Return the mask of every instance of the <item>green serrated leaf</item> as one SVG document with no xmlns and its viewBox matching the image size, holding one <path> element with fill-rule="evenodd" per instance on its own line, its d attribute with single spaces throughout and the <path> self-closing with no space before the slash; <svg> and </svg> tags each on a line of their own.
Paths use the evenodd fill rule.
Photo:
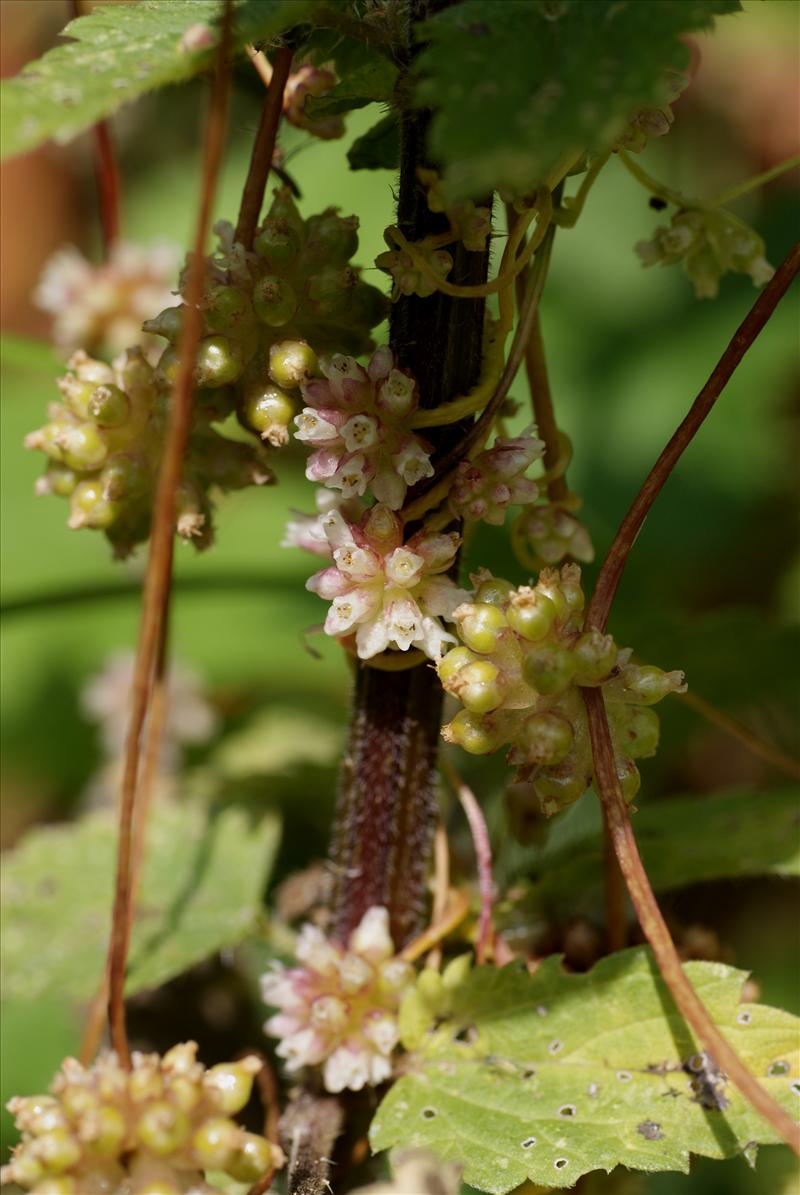
<svg viewBox="0 0 800 1195">
<path fill-rule="evenodd" d="M 428 1147 L 444 1158 L 463 1162 L 465 1181 L 485 1191 L 501 1195 L 527 1180 L 549 1187 L 571 1187 L 583 1173 L 622 1166 L 637 1170 L 688 1170 L 691 1154 L 723 1159 L 780 1139 L 724 1077 L 712 1069 L 671 1000 L 648 950 L 637 948 L 606 957 L 587 974 L 565 974 L 557 957 L 548 958 L 533 975 L 513 964 L 503 969 L 476 968 L 455 994 L 451 1015 L 425 1038 L 408 1068 L 380 1105 L 369 1134 L 374 1151 L 400 1146 Z M 797 1113 L 800 1066 L 797 1019 L 778 1009 L 739 1002 L 745 974 L 722 964 L 690 963 L 684 968 L 715 1021 L 755 1075 L 786 1110 Z"/>
<path fill-rule="evenodd" d="M 395 170 L 399 168 L 400 158 L 400 132 L 398 119 L 394 113 L 389 113 L 364 134 L 354 141 L 347 154 L 348 161 L 352 170 L 367 169 L 384 169 Z"/>
<path fill-rule="evenodd" d="M 385 58 L 369 51 L 367 47 L 363 47 L 365 54 L 363 61 L 345 73 L 337 58 L 337 67 L 342 79 L 325 97 L 306 97 L 305 110 L 313 119 L 318 116 L 340 114 L 377 102 L 388 103 L 392 98 L 398 73 L 397 68 Z"/>
<path fill-rule="evenodd" d="M 647 873 L 654 890 L 665 891 L 700 882 L 765 875 L 800 876 L 800 850 L 796 830 L 800 790 L 796 785 L 762 792 L 741 789 L 710 795 L 671 798 L 643 806 L 634 816 L 634 828 Z M 604 885 L 602 840 L 600 834 L 589 834 L 543 854 L 537 862 L 542 875 L 539 883 L 532 889 L 531 898 L 537 907 L 574 908 L 576 896 L 582 908 L 595 908 Z"/>
<path fill-rule="evenodd" d="M 163 85 L 181 83 L 210 67 L 218 34 L 219 0 L 182 0 L 178 3 L 161 0 L 142 0 L 135 4 L 100 6 L 87 15 L 70 22 L 63 32 L 71 41 L 50 51 L 2 84 L 2 125 L 0 131 L 4 158 L 29 150 L 51 138 L 65 143 L 95 122 L 112 114 L 123 104 Z M 275 36 L 308 17 L 313 8 L 313 0 L 258 0 L 257 6 L 247 3 L 237 6 L 236 46 L 255 37 Z M 208 26 L 209 44 L 195 50 L 183 40 L 187 30 L 196 25 Z"/>
<path fill-rule="evenodd" d="M 239 943 L 253 927 L 277 846 L 280 822 L 272 811 L 257 819 L 240 807 L 164 803 L 154 809 L 148 828 L 147 850 L 131 949 L 127 994 L 160 985 L 222 947 Z M 5 858 L 2 879 L 3 923 L 2 954 L 4 998 L 33 1000 L 53 996 L 82 1002 L 94 995 L 104 969 L 117 833 L 113 817 L 102 811 L 71 824 L 34 830 Z"/>
<path fill-rule="evenodd" d="M 444 165 L 444 183 L 452 199 L 476 198 L 497 189 L 520 196 L 533 191 L 560 153 L 573 148 L 601 149 L 609 146 L 636 108 L 664 102 L 664 70 L 687 68 L 689 49 L 677 39 L 684 33 L 709 27 L 715 15 L 739 9 L 738 0 L 659 0 L 644 5 L 640 0 L 560 0 L 557 4 L 528 0 L 463 0 L 419 26 L 419 37 L 429 43 L 418 57 L 415 102 L 435 109 L 430 132 L 431 157 Z"/>
</svg>

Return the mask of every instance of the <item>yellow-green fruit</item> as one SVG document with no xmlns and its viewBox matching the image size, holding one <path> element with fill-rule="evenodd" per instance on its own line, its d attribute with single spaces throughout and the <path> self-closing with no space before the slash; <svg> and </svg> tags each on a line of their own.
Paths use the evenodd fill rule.
<svg viewBox="0 0 800 1195">
<path fill-rule="evenodd" d="M 477 657 L 467 647 L 459 646 L 452 649 L 438 661 L 437 670 L 441 683 L 445 688 L 449 688 L 452 681 L 459 671 L 466 665 L 475 661 Z"/>
<path fill-rule="evenodd" d="M 68 524 L 71 529 L 79 529 L 85 527 L 97 529 L 107 529 L 120 515 L 120 507 L 118 503 L 104 497 L 102 481 L 98 478 L 81 481 L 76 485 L 70 498 L 70 515 Z"/>
<path fill-rule="evenodd" d="M 266 1173 L 274 1164 L 273 1151 L 268 1141 L 261 1137 L 248 1133 L 241 1133 L 238 1149 L 229 1163 L 228 1171 L 233 1178 L 240 1182 L 252 1183 Z"/>
<path fill-rule="evenodd" d="M 472 604 L 465 609 L 463 616 L 459 618 L 459 634 L 464 643 L 473 650 L 482 654 L 488 654 L 496 648 L 501 634 L 508 625 L 505 615 L 496 605 L 481 602 Z"/>
<path fill-rule="evenodd" d="M 288 427 L 296 412 L 296 404 L 279 386 L 267 385 L 248 394 L 243 402 L 242 415 L 248 427 L 255 431 L 264 439 L 275 446 L 282 446 L 288 442 Z"/>
<path fill-rule="evenodd" d="M 507 610 L 508 625 L 520 636 L 530 641 L 535 642 L 543 639 L 548 635 L 556 617 L 556 607 L 548 597 L 534 590 L 515 594 Z"/>
<path fill-rule="evenodd" d="M 547 696 L 556 695 L 564 691 L 572 682 L 575 672 L 575 663 L 571 652 L 557 644 L 548 642 L 539 644 L 530 650 L 523 663 L 523 670 L 526 680 L 539 693 Z"/>
<path fill-rule="evenodd" d="M 318 366 L 316 355 L 309 345 L 303 340 L 288 340 L 271 345 L 269 352 L 269 373 L 272 380 L 282 389 L 293 389 L 308 377 L 316 373 Z"/>
<path fill-rule="evenodd" d="M 533 715 L 526 720 L 521 729 L 520 738 L 529 761 L 551 766 L 560 763 L 569 752 L 573 744 L 574 736 L 571 724 L 564 718 L 551 711 Z"/>
<path fill-rule="evenodd" d="M 253 1084 L 253 1067 L 242 1063 L 224 1063 L 213 1067 L 206 1073 L 204 1084 L 216 1109 L 227 1115 L 233 1114 L 245 1107 L 251 1095 Z"/>
<path fill-rule="evenodd" d="M 100 467 L 108 456 L 108 449 L 105 439 L 92 423 L 84 423 L 63 428 L 57 439 L 57 444 L 61 454 L 60 459 L 71 468 L 81 472 L 91 471 Z"/>
<path fill-rule="evenodd" d="M 488 660 L 478 660 L 464 666 L 451 686 L 452 690 L 466 708 L 476 714 L 485 714 L 497 708 L 503 703 L 503 690 L 502 677 L 498 668 Z"/>
<path fill-rule="evenodd" d="M 443 733 L 446 740 L 455 743 L 471 754 L 484 754 L 493 751 L 499 744 L 497 737 L 484 727 L 479 716 L 473 714 L 465 709 L 458 712 L 451 722 L 445 727 Z"/>
<path fill-rule="evenodd" d="M 88 412 L 92 419 L 101 427 L 117 427 L 126 422 L 130 414 L 130 403 L 126 394 L 116 385 L 109 384 L 96 386 L 88 404 Z"/>
<path fill-rule="evenodd" d="M 185 1114 L 171 1102 L 163 1100 L 149 1105 L 139 1119 L 136 1129 L 137 1139 L 146 1149 L 158 1155 L 164 1156 L 174 1152 L 185 1142 L 189 1129 L 189 1123 Z"/>
<path fill-rule="evenodd" d="M 479 603 L 486 603 L 499 606 L 504 606 L 515 589 L 512 583 L 501 578 L 491 577 L 481 583 L 475 593 L 475 601 Z"/>
<path fill-rule="evenodd" d="M 235 1155 L 242 1132 L 234 1122 L 226 1118 L 219 1117 L 206 1120 L 194 1133 L 191 1143 L 192 1149 L 203 1169 L 211 1169 L 228 1171 L 232 1159 Z"/>
</svg>

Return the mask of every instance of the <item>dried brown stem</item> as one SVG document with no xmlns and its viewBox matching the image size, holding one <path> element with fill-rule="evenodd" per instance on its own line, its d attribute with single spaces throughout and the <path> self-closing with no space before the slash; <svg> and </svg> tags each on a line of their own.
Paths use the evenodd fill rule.
<svg viewBox="0 0 800 1195">
<path fill-rule="evenodd" d="M 235 234 L 235 240 L 251 250 L 259 219 L 268 177 L 271 167 L 282 110 L 284 89 L 290 72 L 293 54 L 289 48 L 281 47 L 276 52 L 271 77 L 262 109 L 261 119 L 253 147 L 248 174 L 242 196 Z"/>
<path fill-rule="evenodd" d="M 142 612 L 132 686 L 130 722 L 126 739 L 119 811 L 119 837 L 113 918 L 109 950 L 109 1018 L 112 1044 L 124 1066 L 130 1066 L 124 1006 L 124 986 L 131 911 L 131 856 L 141 737 L 148 710 L 157 655 L 170 596 L 174 532 L 175 501 L 191 419 L 194 363 L 202 329 L 200 304 L 204 282 L 204 257 L 213 201 L 225 137 L 228 87 L 227 63 L 231 36 L 232 8 L 230 0 L 225 0 L 220 44 L 204 143 L 204 158 L 201 196 L 193 254 L 188 273 L 186 293 L 186 316 L 178 345 L 179 368 L 172 391 L 165 445 L 156 488 L 153 523 L 142 602 Z"/>
<path fill-rule="evenodd" d="M 615 852 L 642 929 L 653 950 L 659 970 L 680 1012 L 701 1043 L 742 1094 L 786 1142 L 800 1156 L 800 1135 L 792 1118 L 771 1096 L 751 1073 L 712 1020 L 684 971 L 680 959 L 654 895 L 639 854 L 628 811 L 618 780 L 612 743 L 602 694 L 599 689 L 583 689 L 583 697 L 587 710 L 597 782 Z"/>
<path fill-rule="evenodd" d="M 544 350 L 539 313 L 538 308 L 535 313 L 528 342 L 525 348 L 525 364 L 538 436 L 543 440 L 545 446 L 543 459 L 546 470 L 554 470 L 559 463 L 562 448 L 554 410 Z M 550 501 L 562 501 L 568 494 L 565 475 L 561 473 L 548 481 L 547 490 Z M 530 269 L 526 267 L 516 278 L 516 292 L 518 309 L 522 310 Z M 512 204 L 506 203 L 506 212 L 509 234 L 513 231 L 519 218 Z M 521 244 L 520 251 L 525 248 Z"/>
<path fill-rule="evenodd" d="M 792 248 L 743 321 L 683 420 L 654 465 L 624 518 L 602 565 L 586 616 L 586 626 L 605 630 L 613 600 L 633 544 L 654 501 L 683 453 L 690 443 L 748 350 L 765 325 L 800 269 L 800 241 Z"/>
<path fill-rule="evenodd" d="M 800 779 L 800 762 L 773 744 L 763 739 L 737 720 L 724 713 L 693 692 L 677 694 L 679 700 L 691 708 L 706 720 L 737 740 L 748 750 L 776 768 L 795 779 Z"/>
</svg>

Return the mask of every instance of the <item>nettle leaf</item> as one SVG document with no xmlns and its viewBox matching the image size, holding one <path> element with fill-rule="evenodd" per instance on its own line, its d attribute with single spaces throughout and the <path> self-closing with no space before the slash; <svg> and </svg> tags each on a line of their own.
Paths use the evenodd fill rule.
<svg viewBox="0 0 800 1195">
<path fill-rule="evenodd" d="M 400 130 L 397 116 L 392 112 L 384 117 L 364 134 L 355 140 L 347 153 L 348 162 L 353 170 L 366 169 L 384 169 L 395 170 L 399 168 L 400 160 Z"/>
<path fill-rule="evenodd" d="M 395 64 L 375 49 L 353 38 L 337 35 L 328 30 L 319 30 L 313 35 L 309 44 L 313 49 L 312 57 L 318 64 L 333 60 L 340 82 L 326 95 L 320 97 L 308 96 L 305 105 L 306 112 L 313 117 L 346 113 L 374 102 L 387 103 L 392 100 L 399 71 Z"/>
<path fill-rule="evenodd" d="M 199 803 L 162 803 L 154 809 L 147 829 L 147 848 L 131 950 L 127 994 L 160 985 L 221 948 L 241 942 L 254 927 L 279 838 L 279 820 L 273 812 L 258 817 L 236 805 L 210 807 Z M 53 996 L 82 1002 L 95 994 L 103 971 L 108 939 L 117 832 L 113 816 L 103 810 L 73 823 L 34 830 L 5 858 L 2 879 L 4 926 L 2 938 L 3 998 L 32 1000 Z"/>
<path fill-rule="evenodd" d="M 665 891 L 700 882 L 768 875 L 788 877 L 800 875 L 800 847 L 796 832 L 799 789 L 793 785 L 759 792 L 749 788 L 709 795 L 670 798 L 642 807 L 633 818 L 636 837 L 651 884 L 656 891 Z M 605 883 L 602 838 L 599 826 L 596 831 L 545 851 L 536 862 L 542 876 L 523 903 L 563 910 L 567 907 L 596 908 Z"/>
<path fill-rule="evenodd" d="M 431 157 L 445 166 L 444 179 L 451 198 L 478 197 L 497 189 L 521 196 L 534 190 L 560 153 L 572 148 L 603 149 L 613 141 L 636 108 L 665 102 L 664 71 L 668 68 L 686 70 L 690 50 L 677 39 L 687 32 L 709 28 L 715 15 L 738 10 L 738 0 L 661 0 L 643 5 L 639 0 L 502 0 L 463 0 L 419 26 L 419 37 L 429 43 L 419 56 L 416 103 L 435 109 L 430 132 Z"/>
<path fill-rule="evenodd" d="M 2 152 L 5 157 L 24 152 L 51 138 L 65 143 L 95 122 L 112 114 L 123 104 L 161 86 L 183 82 L 211 66 L 218 34 L 219 0 L 183 0 L 179 3 L 166 3 L 162 0 L 142 0 L 135 4 L 102 6 L 68 24 L 63 32 L 70 41 L 51 50 L 2 85 Z M 275 36 L 308 17 L 313 8 L 313 0 L 258 0 L 257 6 L 246 4 L 237 13 L 237 42 Z M 204 40 L 185 35 L 194 26 L 206 26 L 209 43 L 193 48 Z"/>
<path fill-rule="evenodd" d="M 382 1101 L 369 1132 L 374 1151 L 397 1146 L 429 1147 L 443 1158 L 463 1161 L 465 1182 L 499 1195 L 528 1180 L 549 1187 L 569 1187 L 591 1170 L 611 1171 L 617 1165 L 643 1171 L 688 1170 L 690 1155 L 727 1158 L 780 1139 L 707 1058 L 677 1011 L 648 951 L 637 947 L 605 958 L 586 974 L 565 974 L 557 956 L 547 958 L 533 975 L 513 964 L 503 969 L 478 968 L 454 991 L 450 1014 L 427 1034 L 404 1074 Z M 714 1020 L 755 1075 L 782 1106 L 796 1113 L 800 1091 L 797 1018 L 780 1010 L 739 1001 L 745 973 L 718 963 L 689 963 L 685 969 Z"/>
</svg>

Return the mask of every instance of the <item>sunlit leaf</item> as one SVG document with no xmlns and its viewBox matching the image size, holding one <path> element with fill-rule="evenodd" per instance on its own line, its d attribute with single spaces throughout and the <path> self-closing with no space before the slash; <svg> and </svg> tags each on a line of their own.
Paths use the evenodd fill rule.
<svg viewBox="0 0 800 1195">
<path fill-rule="evenodd" d="M 777 1141 L 775 1133 L 703 1054 L 675 1008 L 647 950 L 636 948 L 607 957 L 586 974 L 566 974 L 555 956 L 544 961 L 533 976 L 519 966 L 477 968 L 454 992 L 449 1012 L 432 1027 L 409 1062 L 408 1072 L 396 1083 L 379 1108 L 369 1134 L 375 1151 L 401 1145 L 429 1147 L 442 1157 L 465 1163 L 464 1180 L 490 1193 L 505 1193 L 527 1180 L 549 1187 L 569 1187 L 587 1171 L 615 1168 L 687 1171 L 692 1153 L 719 1159 L 746 1152 L 751 1158 L 757 1144 Z M 685 969 L 713 1018 L 750 1069 L 784 1107 L 796 1112 L 799 1091 L 798 1020 L 782 1010 L 739 1002 L 745 974 L 722 964 L 690 963 Z"/>
</svg>

